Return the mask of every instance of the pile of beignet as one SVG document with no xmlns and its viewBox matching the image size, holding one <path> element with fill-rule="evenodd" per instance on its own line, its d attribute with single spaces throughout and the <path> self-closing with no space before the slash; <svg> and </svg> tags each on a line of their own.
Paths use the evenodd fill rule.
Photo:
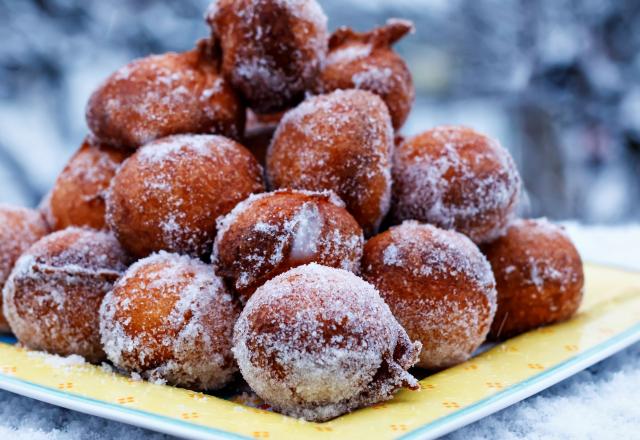
<svg viewBox="0 0 640 440">
<path fill-rule="evenodd" d="M 205 14 L 212 34 L 187 52 L 156 55 L 134 61 L 111 75 L 90 97 L 86 114 L 90 133 L 38 210 L 0 205 L 0 285 L 3 289 L 0 330 L 13 332 L 23 346 L 64 356 L 76 354 L 95 364 L 109 360 L 118 370 L 158 382 L 200 390 L 214 390 L 226 386 L 240 374 L 255 393 L 278 412 L 319 422 L 392 397 L 401 387 L 419 388 L 410 367 L 438 370 L 463 362 L 489 337 L 498 340 L 571 317 L 582 298 L 583 274 L 580 256 L 561 228 L 546 221 L 516 219 L 521 181 L 510 154 L 496 141 L 469 128 L 443 125 L 405 139 L 397 135 L 411 109 L 415 93 L 409 69 L 391 45 L 413 30 L 410 21 L 395 20 L 364 34 L 342 27 L 329 36 L 325 14 L 315 0 L 218 0 Z"/>
</svg>

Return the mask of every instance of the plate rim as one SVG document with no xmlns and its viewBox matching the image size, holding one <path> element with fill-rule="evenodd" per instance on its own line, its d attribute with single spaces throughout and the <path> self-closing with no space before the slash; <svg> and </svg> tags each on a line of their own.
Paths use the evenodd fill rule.
<svg viewBox="0 0 640 440">
<path fill-rule="evenodd" d="M 404 440 L 423 440 L 437 438 L 510 406 L 546 389 L 612 355 L 640 340 L 640 322 L 615 336 L 583 352 L 576 356 L 468 406 L 452 414 L 442 417 L 397 438 Z M 251 438 L 242 435 L 214 428 L 186 422 L 145 411 L 126 407 L 88 397 L 67 393 L 27 381 L 0 374 L 0 388 L 10 392 L 47 403 L 83 413 L 163 433 L 192 439 L 235 440 L 243 440 Z"/>
<path fill-rule="evenodd" d="M 80 412 L 87 415 L 99 417 L 158 432 L 190 439 L 198 440 L 203 438 L 217 440 L 245 440 L 251 438 L 245 436 L 216 428 L 189 423 L 176 419 L 142 410 L 134 409 L 88 397 L 64 392 L 28 381 L 0 374 L 0 389 L 53 405 Z M 197 431 L 205 436 L 195 436 L 193 431 Z"/>
<path fill-rule="evenodd" d="M 637 342 L 640 341 L 640 322 L 613 337 L 575 356 L 529 378 L 508 387 L 493 395 L 480 400 L 452 414 L 444 416 L 399 437 L 398 440 L 426 440 L 436 438 L 468 425 L 536 394 L 607 358 Z"/>
<path fill-rule="evenodd" d="M 455 412 L 441 417 L 416 428 L 395 438 L 405 440 L 430 439 L 441 436 L 463 427 L 521 401 L 546 389 L 639 341 L 640 341 L 640 321 L 625 330 L 576 355 L 537 374 L 497 392 Z M 233 440 L 251 439 L 251 437 L 218 428 L 191 423 L 140 409 L 131 408 L 90 397 L 69 393 L 8 375 L 0 373 L 0 389 L 50 404 L 93 416 L 99 417 L 154 431 L 191 439 Z M 640 274 L 640 271 L 622 267 L 618 265 L 585 262 L 586 265 L 612 269 L 633 274 Z M 11 336 L 0 334 L 0 343 L 11 344 L 14 340 Z"/>
</svg>

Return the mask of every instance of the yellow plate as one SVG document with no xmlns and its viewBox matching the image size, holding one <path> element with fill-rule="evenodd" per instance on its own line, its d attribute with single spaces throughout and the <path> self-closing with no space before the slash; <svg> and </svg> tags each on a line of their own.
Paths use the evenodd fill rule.
<svg viewBox="0 0 640 440">
<path fill-rule="evenodd" d="M 586 264 L 586 290 L 584 303 L 577 316 L 567 322 L 533 331 L 495 346 L 465 363 L 421 380 L 421 391 L 402 391 L 391 401 L 358 411 L 326 423 L 309 423 L 211 396 L 182 389 L 136 381 L 109 372 L 99 367 L 65 361 L 55 357 L 18 348 L 8 339 L 0 343 L 0 388 L 68 408 L 183 437 L 220 439 L 243 438 L 274 439 L 301 439 L 366 438 L 370 440 L 396 438 L 433 438 L 451 431 L 529 396 L 583 369 L 640 339 L 640 273 Z"/>
</svg>

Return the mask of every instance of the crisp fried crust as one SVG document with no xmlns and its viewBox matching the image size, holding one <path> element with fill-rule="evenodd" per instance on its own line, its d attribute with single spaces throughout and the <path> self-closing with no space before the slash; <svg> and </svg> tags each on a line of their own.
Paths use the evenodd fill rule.
<svg viewBox="0 0 640 440">
<path fill-rule="evenodd" d="M 541 326 L 569 319 L 579 308 L 583 294 L 584 276 L 581 258 L 572 242 L 559 226 L 553 225 L 544 219 L 536 220 L 517 220 L 508 229 L 505 235 L 482 247 L 493 268 L 497 282 L 498 296 L 498 308 L 490 335 L 493 339 L 504 339 Z"/>
</svg>

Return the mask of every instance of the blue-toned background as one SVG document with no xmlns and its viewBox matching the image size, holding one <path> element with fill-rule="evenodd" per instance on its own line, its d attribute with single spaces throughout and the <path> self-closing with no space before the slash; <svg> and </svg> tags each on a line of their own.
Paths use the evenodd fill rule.
<svg viewBox="0 0 640 440">
<path fill-rule="evenodd" d="M 418 31 L 398 46 L 414 73 L 418 96 L 414 112 L 404 131 L 411 134 L 441 123 L 463 123 L 498 137 L 511 149 L 521 169 L 527 189 L 530 213 L 559 219 L 574 218 L 589 222 L 618 222 L 640 218 L 640 25 L 640 2 L 591 0 L 321 0 L 333 28 L 344 24 L 363 30 L 383 22 L 392 15 L 414 19 Z M 35 205 L 85 134 L 84 105 L 93 88 L 113 70 L 135 57 L 172 50 L 185 50 L 208 33 L 202 19 L 208 0 L 0 0 L 0 201 Z"/>
</svg>

